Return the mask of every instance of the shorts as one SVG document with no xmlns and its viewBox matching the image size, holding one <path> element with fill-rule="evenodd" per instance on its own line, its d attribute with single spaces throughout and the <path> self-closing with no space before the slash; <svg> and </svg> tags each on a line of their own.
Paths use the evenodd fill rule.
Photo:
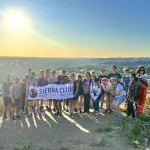
<svg viewBox="0 0 150 150">
<path fill-rule="evenodd" d="M 54 102 L 58 101 L 62 102 L 64 100 L 59 100 L 53 99 Z"/>
<path fill-rule="evenodd" d="M 17 99 L 14 99 L 15 105 L 20 105 L 21 103 L 21 98 Z"/>
<path fill-rule="evenodd" d="M 11 98 L 5 97 L 4 98 L 4 105 L 5 107 L 12 104 Z"/>
<path fill-rule="evenodd" d="M 114 101 L 115 99 L 115 102 L 117 102 L 121 103 L 125 101 L 126 96 L 124 94 L 123 96 L 115 97 Z"/>
<path fill-rule="evenodd" d="M 78 100 L 78 96 L 74 97 L 69 100 Z"/>
</svg>

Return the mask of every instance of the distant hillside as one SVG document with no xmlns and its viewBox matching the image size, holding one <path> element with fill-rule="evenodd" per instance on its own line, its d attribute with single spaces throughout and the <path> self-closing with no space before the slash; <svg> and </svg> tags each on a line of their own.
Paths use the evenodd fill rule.
<svg viewBox="0 0 150 150">
<path fill-rule="evenodd" d="M 118 66 L 120 72 L 123 73 L 122 68 L 123 70 L 123 67 L 127 66 L 134 70 L 137 66 L 142 65 L 145 67 L 146 67 L 148 73 L 150 73 L 150 57 L 140 58 L 36 58 L 18 57 L 0 57 L 0 71 L 1 69 L 0 76 L 0 83 L 8 73 L 9 74 L 12 76 L 16 76 L 15 75 L 22 77 L 26 74 L 26 71 L 28 67 L 32 67 L 33 69 L 37 74 L 39 77 L 39 70 L 49 68 L 51 69 L 54 68 L 57 70 L 65 69 L 70 73 L 74 72 L 75 73 L 79 73 L 83 74 L 86 70 L 97 70 L 95 71 L 99 72 L 100 68 L 104 67 L 105 68 L 109 71 L 109 67 L 114 64 Z"/>
</svg>

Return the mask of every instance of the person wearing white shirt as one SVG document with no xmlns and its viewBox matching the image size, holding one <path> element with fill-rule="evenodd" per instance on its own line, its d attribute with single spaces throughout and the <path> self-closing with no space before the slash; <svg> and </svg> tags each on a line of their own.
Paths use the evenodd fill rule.
<svg viewBox="0 0 150 150">
<path fill-rule="evenodd" d="M 101 83 L 103 89 L 106 97 L 106 108 L 105 113 L 109 112 L 110 114 L 112 111 L 112 103 L 113 101 L 112 96 L 114 92 L 113 87 L 107 78 L 102 78 Z"/>
<path fill-rule="evenodd" d="M 122 83 L 117 81 L 118 80 L 112 77 L 110 80 L 111 84 L 115 86 L 115 93 L 113 94 L 114 102 L 113 100 L 113 105 L 116 110 L 116 117 L 119 119 L 121 116 L 121 112 L 120 107 L 121 103 L 125 101 L 126 96 L 126 92 L 123 84 Z"/>
<path fill-rule="evenodd" d="M 96 78 L 95 77 L 94 82 L 95 83 L 91 84 L 90 89 L 90 94 L 92 98 L 93 102 L 94 109 L 97 116 L 99 113 L 99 102 L 101 95 L 101 90 L 102 92 L 101 87 L 100 83 L 99 85 L 99 80 L 100 79 Z"/>
</svg>

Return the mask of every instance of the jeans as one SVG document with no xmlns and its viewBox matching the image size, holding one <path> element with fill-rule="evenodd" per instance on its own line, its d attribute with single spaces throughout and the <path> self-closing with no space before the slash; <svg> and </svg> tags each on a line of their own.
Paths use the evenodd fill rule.
<svg viewBox="0 0 150 150">
<path fill-rule="evenodd" d="M 135 114 L 134 109 L 133 102 L 128 102 L 127 111 L 128 109 L 127 114 L 129 117 L 132 113 L 132 117 L 135 118 Z"/>
<path fill-rule="evenodd" d="M 90 94 L 84 94 L 84 112 L 85 112 L 89 113 L 90 103 L 90 96 L 91 98 Z"/>
<path fill-rule="evenodd" d="M 93 104 L 95 112 L 99 112 L 99 104 L 100 96 L 95 100 L 93 100 Z"/>
</svg>

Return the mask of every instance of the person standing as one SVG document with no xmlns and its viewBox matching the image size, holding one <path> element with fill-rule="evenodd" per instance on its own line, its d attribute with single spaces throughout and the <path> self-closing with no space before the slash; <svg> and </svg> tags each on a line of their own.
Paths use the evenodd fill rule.
<svg viewBox="0 0 150 150">
<path fill-rule="evenodd" d="M 94 84 L 91 84 L 90 89 L 90 94 L 92 98 L 93 102 L 94 110 L 95 110 L 95 114 L 98 115 L 99 113 L 99 102 L 101 95 L 101 85 L 99 83 L 99 79 L 97 78 L 94 79 Z"/>
<path fill-rule="evenodd" d="M 15 120 L 17 116 L 17 118 L 20 118 L 20 113 L 19 115 L 21 101 L 22 97 L 22 87 L 20 83 L 19 82 L 19 78 L 17 77 L 14 78 L 14 82 L 10 87 L 10 95 L 12 102 L 12 119 Z"/>
<path fill-rule="evenodd" d="M 83 82 L 84 82 L 83 85 L 84 100 L 84 113 L 89 113 L 90 105 L 90 97 L 91 99 L 90 92 L 90 87 L 93 82 L 92 78 L 91 80 L 91 76 L 90 72 L 86 72 L 86 76 L 85 74 L 86 77 Z"/>
<path fill-rule="evenodd" d="M 129 68 L 125 68 L 124 70 L 123 83 L 125 85 L 126 91 L 127 93 L 128 89 L 130 82 L 130 74 L 129 70 L 130 72 Z"/>
<path fill-rule="evenodd" d="M 48 84 L 53 84 L 57 83 L 56 71 L 54 70 L 52 70 L 52 74 L 48 79 Z M 46 106 L 47 110 L 50 111 L 51 111 L 52 100 L 49 100 L 49 106 Z M 55 111 L 55 106 L 53 110 Z M 58 82 L 58 84 L 59 84 L 59 83 Z"/>
<path fill-rule="evenodd" d="M 10 82 L 10 77 L 8 74 L 6 77 L 6 81 L 3 83 L 2 88 L 4 95 L 4 114 L 3 119 L 6 119 L 7 117 L 7 112 L 8 112 L 10 116 L 11 112 L 10 114 L 11 111 L 11 107 L 12 103 L 10 96 L 10 87 L 12 84 L 12 82 Z"/>
<path fill-rule="evenodd" d="M 56 110 L 55 115 L 62 115 L 62 104 L 61 106 L 62 100 L 61 99 L 59 100 L 55 100 L 54 98 L 53 102 L 54 100 L 54 106 Z M 55 78 L 55 81 L 53 81 L 53 84 L 58 84 L 56 85 L 62 84 L 61 81 L 61 75 L 58 75 L 57 80 Z"/>
<path fill-rule="evenodd" d="M 26 80 L 24 79 L 23 78 L 21 83 L 22 89 L 22 96 L 21 107 L 22 113 L 25 113 L 25 108 L 26 94 Z M 29 79 L 29 78 L 28 77 L 28 79 Z"/>
<path fill-rule="evenodd" d="M 62 70 L 61 77 L 61 84 L 66 84 L 70 82 L 69 79 L 70 78 L 66 75 L 66 71 L 64 70 Z M 66 99 L 64 100 L 63 101 L 63 110 L 67 110 L 67 111 L 68 113 L 69 102 L 69 101 L 70 100 Z M 66 106 L 66 107 L 65 108 L 65 106 Z M 67 109 L 66 108 L 67 106 Z"/>
<path fill-rule="evenodd" d="M 30 66 L 27 71 L 29 73 L 25 76 L 26 82 L 28 79 L 28 78 L 32 76 L 32 68 Z"/>
<path fill-rule="evenodd" d="M 147 79 L 148 81 L 148 75 L 147 75 L 144 67 L 142 66 L 141 66 L 137 68 L 137 77 L 140 90 L 138 104 L 138 112 L 136 113 L 141 114 L 145 113 L 144 112 L 144 107 L 145 105 L 147 92 L 148 88 L 148 84 Z"/>
<path fill-rule="evenodd" d="M 112 96 L 114 92 L 113 86 L 111 84 L 107 78 L 102 78 L 101 82 L 102 88 L 104 91 L 106 98 L 106 108 L 105 113 L 109 112 L 110 114 L 112 111 L 112 106 L 113 100 Z"/>
<path fill-rule="evenodd" d="M 79 103 L 79 110 L 81 114 L 82 112 L 82 107 L 84 95 L 83 90 L 83 83 L 84 83 L 82 79 L 82 76 L 80 75 L 78 75 L 78 81 L 79 87 L 78 91 Z"/>
<path fill-rule="evenodd" d="M 79 85 L 77 80 L 75 80 L 75 75 L 73 74 L 70 75 L 71 81 L 72 84 L 73 82 L 73 93 L 74 97 L 70 99 L 70 106 L 69 104 L 70 110 L 70 115 L 74 115 L 73 111 L 75 110 L 75 112 L 78 112 L 77 108 L 78 98 L 78 93 Z"/>
<path fill-rule="evenodd" d="M 139 90 L 138 83 L 136 81 L 136 74 L 131 74 L 130 77 L 131 83 L 130 81 L 129 87 L 127 93 L 127 116 L 128 116 L 132 115 L 133 118 L 135 118 L 134 103 L 138 103 L 137 102 L 139 98 Z"/>
<path fill-rule="evenodd" d="M 48 84 L 46 79 L 44 77 L 44 71 L 42 69 L 40 72 L 40 77 L 38 79 L 37 85 L 40 86 L 46 86 Z M 44 107 L 43 104 L 43 98 L 41 101 L 40 108 L 41 113 L 42 112 Z"/>
<path fill-rule="evenodd" d="M 112 67 L 111 65 L 112 74 L 111 72 L 108 76 L 108 79 L 112 78 L 112 77 L 116 79 L 118 80 L 116 81 L 121 81 L 122 77 L 120 73 L 117 72 L 117 66 L 113 65 Z"/>
<path fill-rule="evenodd" d="M 100 72 L 100 74 L 98 78 L 99 78 L 99 81 L 101 84 L 101 80 L 104 78 L 108 78 L 107 77 L 105 69 L 101 69 Z M 102 86 L 101 97 L 101 101 L 100 99 L 101 103 L 101 107 L 99 108 L 103 109 L 103 105 L 105 98 L 105 92 Z"/>
</svg>

